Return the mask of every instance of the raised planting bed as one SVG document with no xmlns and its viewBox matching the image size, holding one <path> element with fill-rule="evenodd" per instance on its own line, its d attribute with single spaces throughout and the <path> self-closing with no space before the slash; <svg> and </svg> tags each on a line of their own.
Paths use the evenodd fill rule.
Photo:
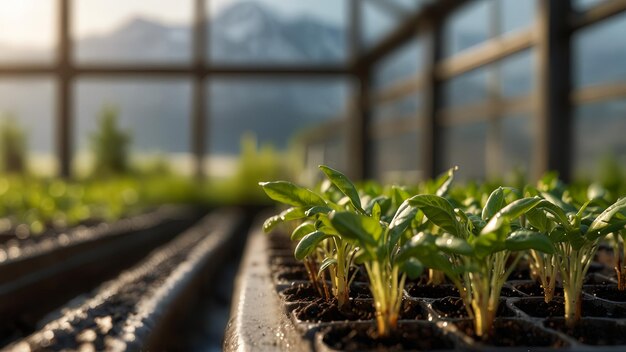
<svg viewBox="0 0 626 352">
<path fill-rule="evenodd" d="M 215 211 L 171 241 L 155 250 L 138 264 L 123 272 L 116 278 L 103 284 L 91 294 L 74 301 L 54 314 L 54 318 L 33 334 L 8 346 L 6 350 L 12 351 L 77 350 L 105 350 L 112 351 L 135 350 L 162 350 L 171 339 L 169 331 L 178 318 L 177 313 L 185 311 L 191 297 L 207 279 L 207 275 L 213 275 L 230 251 L 229 248 L 238 242 L 238 232 L 243 219 L 242 213 L 234 210 Z"/>
<path fill-rule="evenodd" d="M 111 224 L 103 223 L 93 226 L 80 226 L 54 236 L 50 236 L 38 241 L 9 241 L 0 246 L 0 253 L 5 255 L 0 262 L 0 346 L 34 331 L 36 323 L 47 313 L 53 310 L 78 294 L 88 291 L 140 260 L 151 250 L 170 240 L 201 217 L 201 211 L 192 208 L 176 206 L 168 206 L 140 215 L 120 220 Z"/>
<path fill-rule="evenodd" d="M 255 279 L 244 269 L 242 279 L 264 284 L 242 290 L 226 349 L 256 349 L 280 342 L 271 338 L 263 345 L 254 345 L 259 331 L 271 331 L 278 324 L 289 332 L 298 331 L 304 342 L 291 348 L 323 350 L 458 350 L 549 350 L 557 348 L 568 350 L 608 350 L 624 350 L 626 346 L 620 337 L 626 304 L 600 289 L 617 283 L 617 291 L 626 292 L 626 267 L 623 263 L 626 237 L 626 198 L 613 198 L 595 187 L 567 186 L 550 174 L 542 178 L 536 186 L 526 185 L 519 189 L 489 185 L 451 189 L 455 168 L 437 178 L 412 187 L 384 186 L 369 182 L 356 186 L 343 173 L 325 166 L 319 166 L 327 179 L 313 190 L 285 181 L 259 183 L 267 195 L 284 206 L 281 211 L 263 221 L 266 245 L 253 241 L 256 258 L 263 249 L 265 259 L 254 260 Z M 280 299 L 278 308 L 265 308 L 264 313 L 279 310 L 292 321 L 283 325 L 280 317 L 254 319 L 254 329 L 244 320 L 256 306 L 276 306 L 276 297 L 264 292 L 270 279 L 275 293 Z M 604 325 L 606 333 L 594 340 L 586 331 L 601 331 Z M 615 266 L 617 281 L 605 275 L 613 274 L 607 266 Z M 612 299 L 598 298 L 598 293 Z"/>
<path fill-rule="evenodd" d="M 278 275 L 283 265 L 293 270 L 303 264 L 293 263 L 283 254 L 292 246 L 287 236 L 279 233 L 265 234 L 260 230 L 260 222 L 250 235 L 240 272 L 224 349 L 228 351 L 291 350 L 333 351 L 338 350 L 453 350 L 462 349 L 501 350 L 504 346 L 516 350 L 547 350 L 555 348 L 566 350 L 622 350 L 626 347 L 624 318 L 626 313 L 626 304 L 595 298 L 591 293 L 597 286 L 586 286 L 582 304 L 583 326 L 572 331 L 564 328 L 562 297 L 557 296 L 549 304 L 532 292 L 528 293 L 515 289 L 521 285 L 527 286 L 527 281 L 511 280 L 506 282 L 510 295 L 502 297 L 495 324 L 495 335 L 490 340 L 484 341 L 474 335 L 472 323 L 463 308 L 457 291 L 448 284 L 437 286 L 422 284 L 411 284 L 406 287 L 400 316 L 399 329 L 386 339 L 375 339 L 376 325 L 372 300 L 365 297 L 361 283 L 354 284 L 352 313 L 338 312 L 336 302 L 325 302 L 306 280 L 288 280 Z M 587 281 L 605 280 L 612 283 L 611 278 L 588 274 Z"/>
</svg>

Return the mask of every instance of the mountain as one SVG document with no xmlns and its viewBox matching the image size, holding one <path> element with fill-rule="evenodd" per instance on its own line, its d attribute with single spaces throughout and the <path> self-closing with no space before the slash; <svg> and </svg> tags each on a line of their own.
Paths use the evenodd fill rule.
<svg viewBox="0 0 626 352">
<path fill-rule="evenodd" d="M 246 130 L 254 131 L 261 142 L 270 141 L 279 148 L 285 147 L 290 137 L 299 130 L 340 114 L 346 101 L 348 82 L 345 78 L 331 79 L 311 79 L 307 77 L 281 78 L 257 76 L 250 78 L 239 76 L 209 79 L 207 100 L 210 122 L 207 132 L 211 153 L 234 154 L 238 152 L 240 136 Z M 96 118 L 103 104 L 119 105 L 121 124 L 133 132 L 133 148 L 138 151 L 189 152 L 191 83 L 183 78 L 162 78 L 149 76 L 144 78 L 123 78 L 89 77 L 81 78 L 76 85 L 74 133 L 77 137 L 77 149 L 82 150 L 88 147 L 88 137 L 96 127 Z M 248 63 L 277 64 L 322 62 L 337 62 L 344 59 L 346 50 L 344 30 L 318 19 L 309 17 L 291 18 L 284 17 L 254 2 L 239 2 L 223 10 L 213 18 L 209 31 L 212 45 L 208 50 L 213 61 L 223 63 Z M 133 18 L 108 33 L 81 38 L 75 44 L 75 56 L 78 61 L 86 63 L 106 62 L 115 63 L 185 63 L 190 60 L 192 37 L 190 27 L 167 24 L 144 18 Z M 31 84 L 27 83 L 16 86 L 10 83 L 0 98 L 0 113 L 7 106 L 31 131 L 31 147 L 38 151 L 53 151 L 53 125 L 50 111 L 54 111 L 54 104 L 50 102 L 50 87 L 41 88 L 41 81 Z M 8 49 L 1 57 L 27 58 L 39 54 L 35 51 L 12 51 Z M 46 95 L 45 104 L 28 104 L 32 96 Z M 13 104 L 18 100 L 25 104 Z"/>
</svg>

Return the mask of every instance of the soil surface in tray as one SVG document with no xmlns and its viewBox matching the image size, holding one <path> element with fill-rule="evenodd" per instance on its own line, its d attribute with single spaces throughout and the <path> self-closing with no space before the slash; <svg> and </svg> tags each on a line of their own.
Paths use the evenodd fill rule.
<svg viewBox="0 0 626 352">
<path fill-rule="evenodd" d="M 449 297 L 437 300 L 432 303 L 432 307 L 441 317 L 446 318 L 467 318 L 468 316 L 466 309 L 461 298 Z M 496 317 L 515 317 L 515 312 L 508 308 L 503 300 L 499 303 Z"/>
<path fill-rule="evenodd" d="M 433 324 L 400 323 L 397 329 L 387 338 L 378 338 L 376 329 L 374 325 L 369 325 L 357 324 L 341 326 L 335 326 L 327 330 L 323 337 L 323 342 L 328 346 L 337 350 L 357 351 L 370 350 L 385 351 L 414 350 L 435 350 L 452 349 L 455 345 Z"/>
<path fill-rule="evenodd" d="M 617 285 L 604 286 L 602 285 L 595 285 L 591 286 L 587 286 L 583 288 L 583 291 L 596 297 L 612 301 L 619 302 L 626 302 L 626 291 L 621 291 L 617 289 Z"/>
<path fill-rule="evenodd" d="M 593 319 L 583 319 L 572 329 L 567 328 L 563 318 L 550 318 L 543 323 L 546 327 L 560 331 L 573 337 L 581 343 L 589 345 L 622 345 L 626 344 L 626 326 L 615 321 L 608 321 Z"/>
<path fill-rule="evenodd" d="M 287 303 L 305 302 L 310 302 L 322 298 L 316 289 L 308 282 L 302 283 L 293 284 L 292 286 L 285 289 L 280 293 Z M 353 299 L 372 299 L 371 293 L 367 285 L 352 285 L 350 291 L 350 297 Z M 328 284 L 329 294 L 331 289 L 330 284 Z"/>
<path fill-rule="evenodd" d="M 536 297 L 544 297 L 544 290 L 542 286 L 536 282 L 532 281 L 526 282 L 513 283 L 512 286 L 516 289 L 529 296 Z M 563 296 L 563 289 L 556 286 L 554 296 Z"/>
<path fill-rule="evenodd" d="M 98 351 L 107 349 L 109 340 L 122 336 L 143 327 L 133 320 L 133 316 L 140 316 L 144 313 L 138 305 L 140 301 L 150 295 L 165 282 L 168 276 L 187 255 L 201 239 L 200 235 L 192 241 L 183 242 L 171 256 L 167 257 L 163 255 L 153 256 L 149 263 L 134 272 L 133 276 L 122 276 L 120 280 L 126 280 L 123 285 L 113 281 L 101 288 L 98 294 L 94 299 L 87 301 L 81 306 L 66 312 L 67 325 L 56 325 L 44 328 L 45 331 L 42 336 L 47 339 L 47 333 L 50 337 L 47 341 L 31 346 L 32 351 L 45 350 L 78 350 L 84 343 L 89 344 Z"/>
<path fill-rule="evenodd" d="M 460 331 L 471 337 L 477 342 L 489 345 L 505 347 L 545 347 L 556 348 L 565 346 L 567 344 L 556 335 L 543 330 L 538 327 L 526 322 L 515 320 L 495 320 L 492 332 L 485 338 L 476 336 L 472 321 L 468 321 L 453 322 Z"/>
<path fill-rule="evenodd" d="M 349 308 L 344 311 L 339 311 L 336 300 L 326 301 L 322 299 L 318 299 L 308 303 L 304 303 L 295 309 L 294 313 L 296 318 L 303 321 L 314 322 L 323 322 L 353 320 L 370 320 L 375 319 L 375 313 L 373 304 L 373 300 L 352 300 Z M 427 318 L 427 314 L 418 302 L 407 300 L 403 302 L 400 314 L 400 319 L 413 320 L 423 320 Z"/>
<path fill-rule="evenodd" d="M 514 305 L 532 317 L 559 317 L 564 316 L 565 310 L 564 305 L 562 301 L 552 300 L 551 302 L 547 303 L 541 299 L 523 299 L 514 303 Z M 584 298 L 581 305 L 582 309 L 582 316 L 593 317 L 618 318 L 626 318 L 626 308 L 611 304 Z"/>
</svg>

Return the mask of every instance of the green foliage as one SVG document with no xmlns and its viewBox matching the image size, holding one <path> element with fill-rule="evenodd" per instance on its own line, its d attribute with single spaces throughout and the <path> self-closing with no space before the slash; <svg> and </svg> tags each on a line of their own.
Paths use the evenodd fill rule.
<svg viewBox="0 0 626 352">
<path fill-rule="evenodd" d="M 12 116 L 7 115 L 0 118 L 0 160 L 2 163 L 2 171 L 10 173 L 17 173 L 22 174 L 26 172 L 26 137 L 25 133 Z"/>
<path fill-rule="evenodd" d="M 130 133 L 122 130 L 118 127 L 119 117 L 119 110 L 113 106 L 104 106 L 101 111 L 98 121 L 98 130 L 91 135 L 91 147 L 94 158 L 94 163 L 93 176 L 108 176 L 118 174 L 123 174 L 129 172 L 129 149 L 132 139 Z"/>
</svg>

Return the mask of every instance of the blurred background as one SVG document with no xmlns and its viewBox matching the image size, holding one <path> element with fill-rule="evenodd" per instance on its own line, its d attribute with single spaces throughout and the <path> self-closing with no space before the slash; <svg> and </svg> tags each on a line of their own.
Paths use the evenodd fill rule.
<svg viewBox="0 0 626 352">
<path fill-rule="evenodd" d="M 557 170 L 565 180 L 602 177 L 600 169 L 621 170 L 626 164 L 626 4 L 620 0 L 486 0 L 464 1 L 371 0 L 0 0 L 0 113 L 3 173 L 22 178 L 91 180 L 121 174 L 136 179 L 163 177 L 180 185 L 190 180 L 203 179 L 203 196 L 218 203 L 260 200 L 255 181 L 286 177 L 303 183 L 316 181 L 318 164 L 329 164 L 357 179 L 372 178 L 386 182 L 414 182 L 434 175 L 454 165 L 460 166 L 459 177 L 464 180 L 522 177 L 532 180 L 548 170 Z M 5 184 L 19 182 L 12 176 L 5 176 Z M 199 185 L 186 186 L 197 195 Z"/>
</svg>

